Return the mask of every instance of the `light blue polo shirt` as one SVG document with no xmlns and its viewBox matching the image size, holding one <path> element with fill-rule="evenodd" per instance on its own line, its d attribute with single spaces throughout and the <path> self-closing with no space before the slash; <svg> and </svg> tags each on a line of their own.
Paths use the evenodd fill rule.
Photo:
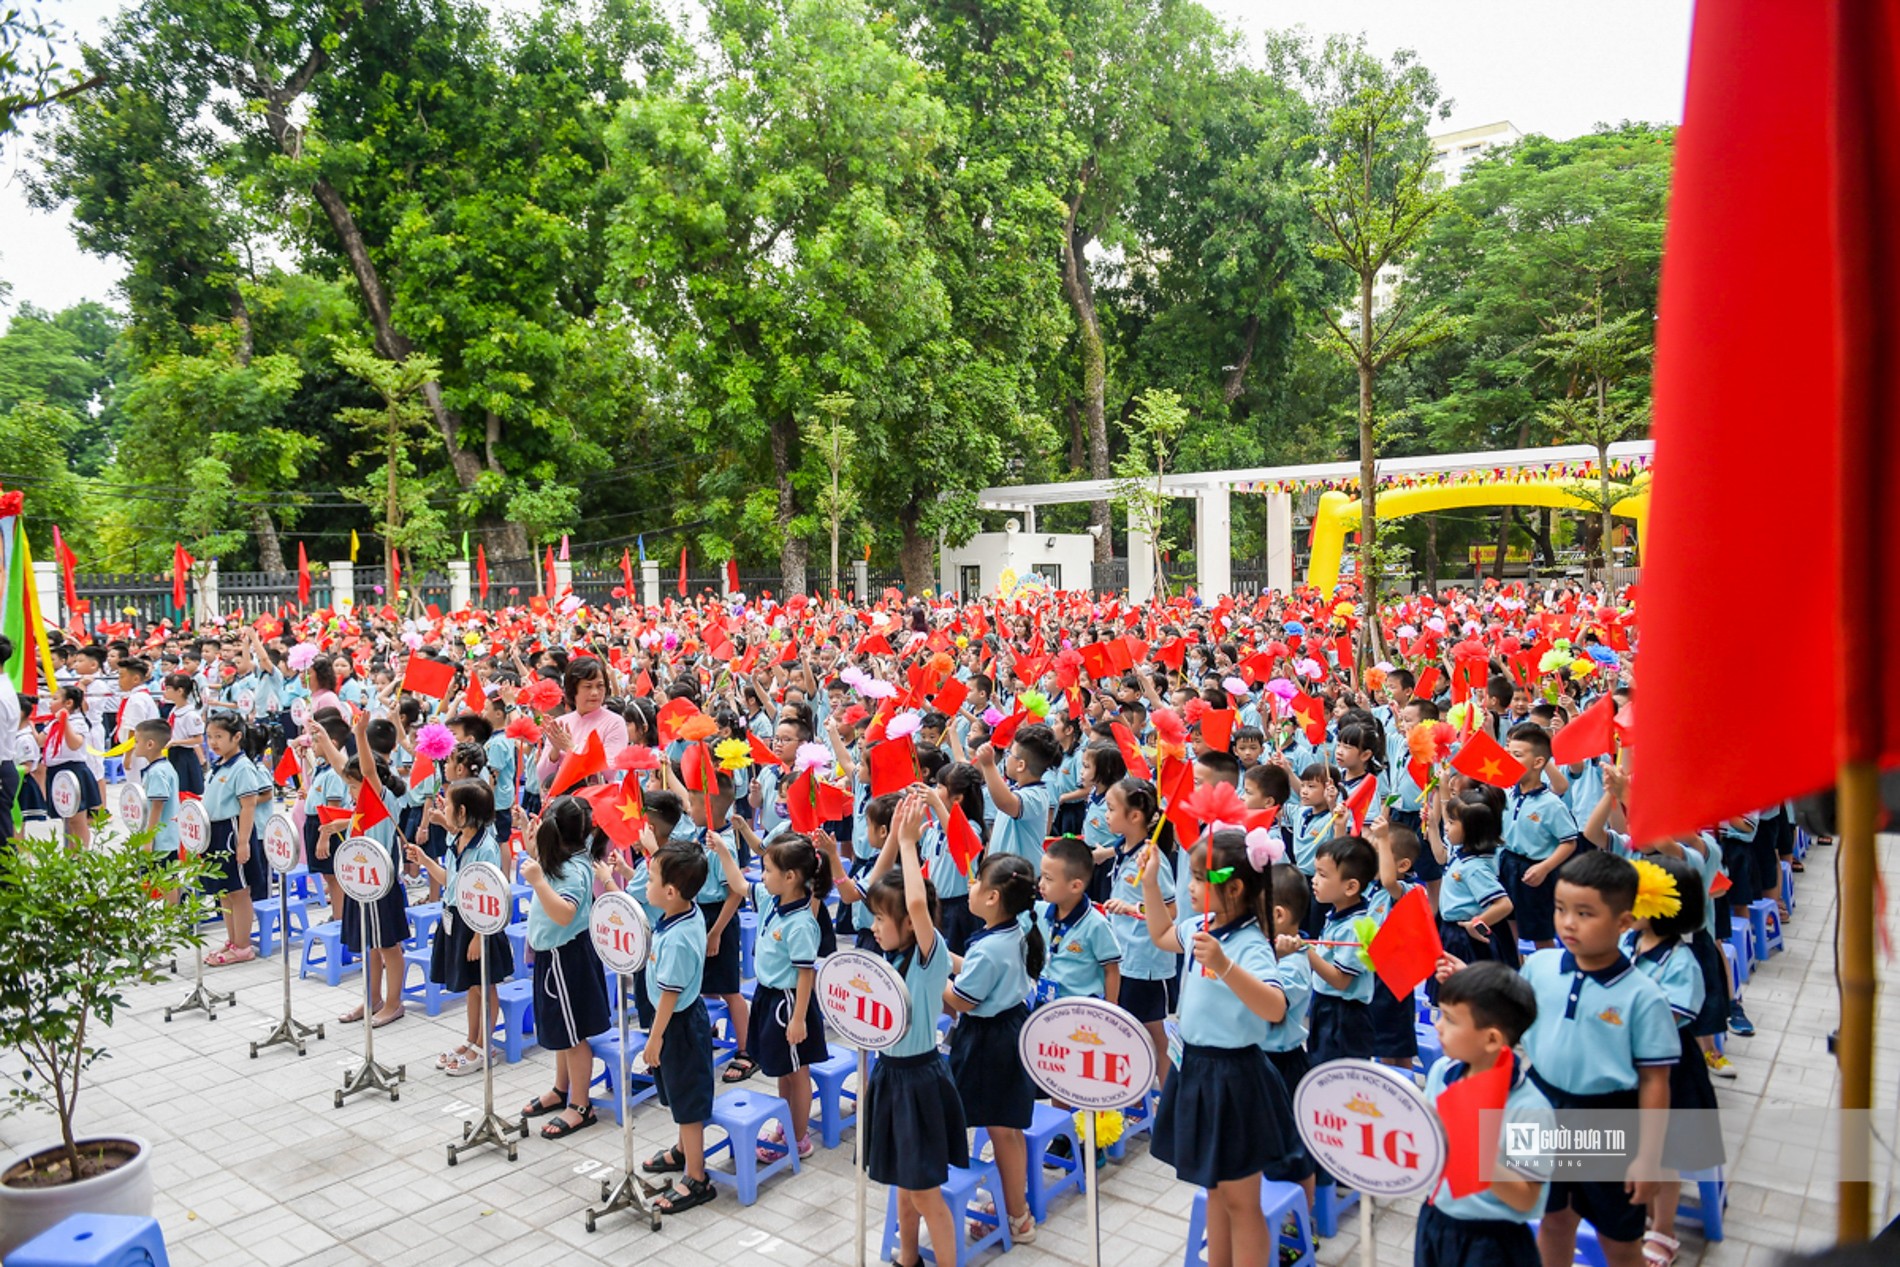
<svg viewBox="0 0 1900 1267">
<path fill-rule="evenodd" d="M 657 1009 L 665 992 L 676 992 L 675 1013 L 688 1008 L 700 998 L 707 946 L 707 926 L 696 907 L 676 914 L 665 916 L 653 926 L 644 988 L 649 1003 Z"/>
<path fill-rule="evenodd" d="M 1320 957 L 1347 974 L 1351 979 L 1344 990 L 1333 987 L 1315 972 L 1311 986 L 1315 992 L 1362 1003 L 1370 1002 L 1373 994 L 1374 974 L 1367 970 L 1360 958 L 1353 922 L 1356 918 L 1371 915 L 1369 903 L 1363 898 L 1351 907 L 1334 910 L 1324 925 L 1320 940 L 1350 942 L 1354 944 L 1314 947 Z"/>
<path fill-rule="evenodd" d="M 981 929 L 970 937 L 962 959 L 962 967 L 952 982 L 952 988 L 958 997 L 972 1004 L 971 1015 L 993 1017 L 1026 1002 L 1032 985 L 1025 963 L 1026 931 L 1019 920 L 1006 920 L 1000 924 Z"/>
<path fill-rule="evenodd" d="M 348 803 L 347 785 L 342 776 L 326 763 L 319 763 L 317 770 L 311 777 L 305 799 L 306 811 L 313 815 L 317 807 L 340 807 Z"/>
<path fill-rule="evenodd" d="M 780 832 L 790 829 L 784 789 L 790 781 L 779 767 L 773 766 L 760 771 L 754 784 L 760 791 L 757 829 L 762 840 L 768 843 Z"/>
<path fill-rule="evenodd" d="M 1700 854 L 1685 848 L 1685 858 L 1700 874 L 1705 898 L 1703 928 L 1713 939 L 1717 912 L 1717 902 L 1726 900 L 1726 894 L 1718 900 L 1712 892 L 1715 877 L 1723 872 L 1723 863 L 1719 844 L 1712 833 L 1705 831 L 1698 835 L 1705 849 Z"/>
<path fill-rule="evenodd" d="M 949 850 L 947 834 L 942 825 L 932 821 L 925 829 L 919 843 L 920 860 L 927 866 L 928 874 L 941 899 L 951 899 L 968 896 L 969 888 L 968 877 L 958 867 Z"/>
<path fill-rule="evenodd" d="M 695 897 L 696 903 L 704 905 L 725 902 L 730 892 L 719 854 L 711 839 L 716 834 L 708 830 L 696 830 L 694 835 L 706 857 L 708 865 L 708 876 Z M 731 851 L 731 843 L 726 840 L 727 848 Z M 724 835 L 720 833 L 720 840 L 725 841 Z"/>
<path fill-rule="evenodd" d="M 489 770 L 493 776 L 496 811 L 512 809 L 516 803 L 516 785 L 517 769 L 515 743 L 503 734 L 498 733 L 491 736 L 484 746 Z"/>
<path fill-rule="evenodd" d="M 1440 917 L 1451 923 L 1462 923 L 1475 918 L 1496 901 L 1506 895 L 1498 876 L 1496 855 L 1471 855 L 1454 847 L 1440 883 L 1438 898 Z"/>
<path fill-rule="evenodd" d="M 1052 989 L 1054 999 L 1083 996 L 1104 997 L 1107 964 L 1120 962 L 1121 946 L 1107 921 L 1084 895 L 1066 920 L 1058 919 L 1054 903 L 1037 903 L 1035 910 L 1036 923 L 1045 940 L 1047 954 L 1038 990 L 1039 1002 Z"/>
<path fill-rule="evenodd" d="M 1529 1066 L 1520 1059 L 1513 1069 L 1512 1086 L 1499 1122 L 1496 1155 L 1499 1164 L 1515 1172 L 1520 1178 L 1545 1183 L 1531 1209 L 1520 1211 L 1505 1203 L 1490 1189 L 1454 1199 L 1448 1180 L 1442 1179 L 1432 1200 L 1437 1211 L 1451 1218 L 1479 1221 L 1487 1220 L 1526 1223 L 1540 1219 L 1545 1207 L 1548 1183 L 1555 1159 L 1545 1154 L 1513 1157 L 1504 1139 L 1512 1123 L 1535 1123 L 1543 1130 L 1555 1129 L 1556 1115 L 1553 1107 L 1529 1076 Z M 1467 1074 L 1468 1065 L 1441 1056 L 1428 1072 L 1424 1098 L 1434 1107 L 1446 1088 Z"/>
<path fill-rule="evenodd" d="M 1539 786 L 1526 793 L 1514 788 L 1507 792 L 1507 804 L 1503 825 L 1504 848 L 1538 862 L 1549 858 L 1562 843 L 1575 840 L 1580 835 L 1576 820 L 1560 798 L 1546 786 Z"/>
<path fill-rule="evenodd" d="M 1116 914 L 1107 917 L 1120 949 L 1122 974 L 1125 978 L 1148 981 L 1166 979 L 1175 975 L 1179 967 L 1179 956 L 1160 950 L 1153 942 L 1144 917 Z M 1110 897 L 1140 906 L 1143 902 L 1142 861 L 1148 851 L 1143 847 L 1123 858 L 1116 868 Z M 1173 902 L 1177 891 L 1173 871 L 1162 858 L 1156 857 L 1157 876 L 1164 901 Z"/>
<path fill-rule="evenodd" d="M 1276 959 L 1276 970 L 1281 989 L 1287 1000 L 1286 1016 L 1280 1021 L 1269 1023 L 1267 1037 L 1262 1046 L 1269 1052 L 1290 1051 L 1304 1046 L 1308 1036 L 1308 1021 L 1313 985 L 1312 971 L 1303 951 Z M 1289 1085 L 1289 1094 L 1295 1089 Z"/>
<path fill-rule="evenodd" d="M 1019 817 L 1011 818 L 998 809 L 989 842 L 989 851 L 1001 854 L 1013 854 L 1031 862 L 1032 866 L 1039 864 L 1054 802 L 1053 790 L 1047 783 L 1039 782 L 1011 787 L 1021 800 Z"/>
<path fill-rule="evenodd" d="M 647 891 L 650 875 L 648 856 L 636 849 L 633 853 L 635 860 L 632 875 L 627 881 L 626 894 L 638 903 L 647 918 L 649 930 L 656 929 L 665 917 L 664 911 L 647 900 Z"/>
<path fill-rule="evenodd" d="M 1673 1015 L 1663 989 L 1621 957 L 1603 970 L 1580 970 L 1569 951 L 1553 947 L 1533 954 L 1523 965 L 1522 974 L 1531 984 L 1537 999 L 1537 1019 L 1522 1041 L 1523 1050 L 1544 1079 L 1571 1095 L 1599 1095 L 1636 1088 L 1639 1067 L 1674 1065 L 1681 1051 Z"/>
<path fill-rule="evenodd" d="M 239 819 L 243 798 L 270 790 L 273 786 L 269 778 L 247 757 L 239 754 L 226 761 L 215 762 L 206 769 L 203 806 L 207 819 L 213 822 Z"/>
<path fill-rule="evenodd" d="M 1316 870 L 1317 848 L 1333 837 L 1336 824 L 1333 814 L 1325 810 L 1299 806 L 1296 811 L 1293 850 L 1294 863 L 1302 873 L 1310 879 Z"/>
<path fill-rule="evenodd" d="M 552 950 L 579 936 L 588 934 L 593 898 L 593 871 L 585 853 L 569 858 L 558 872 L 545 872 L 545 879 L 556 894 L 575 902 L 575 913 L 566 925 L 559 924 L 544 908 L 538 896 L 529 902 L 527 929 L 528 946 L 537 951 Z"/>
<path fill-rule="evenodd" d="M 446 852 L 442 864 L 446 873 L 442 889 L 442 901 L 445 906 L 457 906 L 459 871 L 465 867 L 480 862 L 487 862 L 505 871 L 501 853 L 491 824 L 483 824 L 482 829 L 473 843 L 460 851 L 452 845 Z"/>
<path fill-rule="evenodd" d="M 940 933 L 933 938 L 929 956 L 920 955 L 914 945 L 908 952 L 886 952 L 886 958 L 895 966 L 901 966 L 909 1000 L 909 1025 L 905 1034 L 888 1050 L 890 1055 L 899 1057 L 920 1055 L 936 1050 L 938 1036 L 935 1019 L 943 1010 L 942 997 L 951 975 L 951 951 Z"/>
<path fill-rule="evenodd" d="M 1091 850 L 1120 847 L 1121 837 L 1108 827 L 1108 812 L 1105 795 L 1101 793 L 1090 793 L 1084 804 L 1084 814 L 1081 834 L 1084 842 Z"/>
<path fill-rule="evenodd" d="M 1196 913 L 1178 920 L 1175 926 L 1180 942 L 1187 950 L 1188 968 L 1184 974 L 1179 1007 L 1179 1030 L 1184 1044 L 1229 1049 L 1252 1047 L 1264 1049 L 1269 1036 L 1269 1022 L 1251 1011 L 1211 970 L 1200 966 L 1192 954 L 1193 939 L 1210 917 Z M 1264 983 L 1280 989 L 1281 983 L 1273 950 L 1256 919 L 1250 917 L 1210 930 L 1232 962 Z"/>
<path fill-rule="evenodd" d="M 1591 761 L 1582 762 L 1579 773 L 1571 774 L 1567 766 L 1564 772 L 1570 781 L 1562 799 L 1576 822 L 1581 823 L 1587 819 L 1602 799 L 1604 787 L 1602 773 L 1596 762 Z"/>
<path fill-rule="evenodd" d="M 760 881 L 751 886 L 752 901 L 759 914 L 758 932 L 754 958 L 757 980 L 760 985 L 786 991 L 796 989 L 800 969 L 814 969 L 818 958 L 820 931 L 808 898 L 783 907 Z"/>
<path fill-rule="evenodd" d="M 153 813 L 147 820 L 155 822 L 155 833 L 149 848 L 155 853 L 175 854 L 180 844 L 176 818 L 180 800 L 180 789 L 177 771 L 170 761 L 159 759 L 145 766 L 141 778 L 142 788 Z"/>
<path fill-rule="evenodd" d="M 1644 953 L 1638 950 L 1639 932 L 1632 930 L 1624 935 L 1621 944 L 1622 951 L 1640 973 L 1648 977 L 1661 987 L 1679 1027 L 1695 1019 L 1706 998 L 1706 988 L 1699 966 L 1689 945 L 1679 940 L 1665 942 Z"/>
</svg>

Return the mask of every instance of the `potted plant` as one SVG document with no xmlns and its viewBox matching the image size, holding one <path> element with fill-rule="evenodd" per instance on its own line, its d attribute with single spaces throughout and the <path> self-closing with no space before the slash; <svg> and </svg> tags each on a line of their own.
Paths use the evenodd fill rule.
<svg viewBox="0 0 1900 1267">
<path fill-rule="evenodd" d="M 168 892 L 193 893 L 204 863 L 151 853 L 147 831 L 120 845 L 73 849 L 58 841 L 20 840 L 0 851 L 0 1048 L 22 1061 L 9 1089 L 5 1112 L 39 1107 L 55 1113 L 62 1140 L 13 1157 L 0 1172 L 0 1254 L 5 1254 L 73 1213 L 151 1214 L 151 1181 L 145 1141 L 131 1136 L 81 1136 L 76 1130 L 78 1096 L 87 1070 L 106 1053 L 103 1041 L 131 986 L 165 980 L 155 966 L 195 940 L 195 901 L 167 900 Z"/>
</svg>

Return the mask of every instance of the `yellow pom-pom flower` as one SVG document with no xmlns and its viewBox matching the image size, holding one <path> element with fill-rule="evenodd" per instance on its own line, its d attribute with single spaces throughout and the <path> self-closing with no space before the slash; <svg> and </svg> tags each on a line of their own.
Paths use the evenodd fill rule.
<svg viewBox="0 0 1900 1267">
<path fill-rule="evenodd" d="M 1095 1141 L 1097 1149 L 1104 1149 L 1118 1142 L 1124 1133 L 1125 1122 L 1123 1113 L 1113 1110 L 1095 1112 Z M 1073 1115 L 1078 1136 L 1086 1132 L 1087 1111 L 1078 1111 Z"/>
<path fill-rule="evenodd" d="M 1638 873 L 1638 888 L 1631 914 L 1638 920 L 1674 917 L 1682 907 L 1677 879 L 1655 862 L 1639 859 L 1632 862 Z"/>
<path fill-rule="evenodd" d="M 749 745 L 742 739 L 726 739 L 715 746 L 714 753 L 722 770 L 732 772 L 748 768 L 752 765 Z"/>
</svg>

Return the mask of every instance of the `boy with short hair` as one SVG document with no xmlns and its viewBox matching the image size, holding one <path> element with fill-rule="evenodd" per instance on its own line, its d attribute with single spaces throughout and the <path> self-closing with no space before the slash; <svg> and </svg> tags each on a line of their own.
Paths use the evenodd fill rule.
<svg viewBox="0 0 1900 1267">
<path fill-rule="evenodd" d="M 1544 783 L 1544 772 L 1551 758 L 1550 736 L 1541 726 L 1526 722 L 1509 731 L 1508 753 L 1524 768 L 1524 775 L 1509 794 L 1503 821 L 1503 848 L 1499 856 L 1500 880 L 1511 900 L 1519 936 L 1532 941 L 1542 950 L 1554 946 L 1556 934 L 1553 919 L 1553 876 L 1578 848 L 1579 829 L 1566 804 Z"/>
<path fill-rule="evenodd" d="M 705 1125 L 712 1117 L 714 1093 L 712 1032 L 700 987 L 707 957 L 707 931 L 694 899 L 706 883 L 710 869 L 706 853 L 692 845 L 668 843 L 650 858 L 645 901 L 665 914 L 651 934 L 645 989 L 654 1014 L 642 1060 L 653 1072 L 657 1099 L 668 1108 L 679 1130 L 676 1143 L 641 1164 L 647 1174 L 682 1172 L 680 1183 L 658 1198 L 663 1213 L 672 1214 L 712 1200 L 716 1192 L 705 1167 Z"/>
<path fill-rule="evenodd" d="M 133 755 L 140 763 L 139 777 L 146 799 L 146 816 L 143 829 L 155 831 L 149 848 L 154 855 L 176 854 L 179 844 L 176 816 L 180 802 L 180 787 L 176 766 L 159 758 L 171 740 L 169 723 L 154 718 L 140 722 L 133 731 Z"/>
<path fill-rule="evenodd" d="M 1543 1214 L 1551 1165 L 1549 1157 L 1514 1155 L 1504 1143 L 1509 1124 L 1536 1124 L 1541 1132 L 1557 1124 L 1551 1104 L 1534 1083 L 1530 1064 L 1516 1051 L 1510 1089 L 1498 1129 L 1497 1165 L 1515 1173 L 1487 1175 L 1488 1189 L 1456 1198 L 1444 1179 L 1422 1208 L 1415 1233 L 1414 1267 L 1510 1267 L 1537 1262 L 1537 1242 L 1528 1225 Z M 1463 1077 L 1492 1071 L 1506 1049 L 1515 1049 L 1538 1016 L 1536 995 L 1528 982 L 1504 964 L 1484 961 L 1458 970 L 1439 984 L 1440 1011 L 1436 1026 L 1444 1055 L 1427 1071 L 1426 1100 L 1435 1106 L 1440 1096 Z"/>
<path fill-rule="evenodd" d="M 999 770 L 994 745 L 986 744 L 974 753 L 973 761 L 984 776 L 985 785 L 997 812 L 988 845 L 990 852 L 1014 854 L 1034 863 L 1040 859 L 1043 841 L 1048 834 L 1055 801 L 1053 787 L 1044 782 L 1044 773 L 1059 764 L 1062 752 L 1051 728 L 1038 722 L 1019 726 L 1004 769 Z"/>
<path fill-rule="evenodd" d="M 1257 726 L 1243 725 L 1234 731 L 1232 738 L 1232 750 L 1244 773 L 1259 768 L 1265 747 L 1264 733 Z"/>
<path fill-rule="evenodd" d="M 1284 946 L 1286 954 L 1303 949 L 1314 978 L 1308 1050 L 1314 1065 L 1338 1058 L 1372 1058 L 1375 1042 L 1369 1006 L 1375 980 L 1359 960 L 1354 920 L 1370 915 L 1366 892 L 1378 873 L 1378 857 L 1372 845 L 1359 836 L 1337 836 L 1318 845 L 1312 882 L 1314 900 L 1331 908 L 1323 924 L 1319 940 L 1348 943 L 1334 946 L 1307 945 L 1301 948 L 1296 937 L 1283 933 L 1276 941 L 1276 951 Z"/>
<path fill-rule="evenodd" d="M 1554 883 L 1555 919 L 1565 947 L 1534 953 L 1521 970 L 1536 995 L 1537 1018 L 1523 1040 L 1533 1080 L 1556 1110 L 1646 1110 L 1636 1129 L 1638 1143 L 1624 1181 L 1553 1182 L 1538 1238 L 1545 1264 L 1571 1262 L 1579 1220 L 1589 1218 L 1611 1267 L 1636 1267 L 1641 1263 L 1647 1204 L 1656 1189 L 1664 1131 L 1650 1128 L 1648 1120 L 1669 1107 L 1669 1072 L 1682 1053 L 1674 1016 L 1662 987 L 1632 966 L 1619 947 L 1622 935 L 1632 927 L 1638 875 L 1631 862 L 1594 849 L 1565 862 Z"/>
<path fill-rule="evenodd" d="M 1084 841 L 1073 836 L 1050 840 L 1040 862 L 1040 893 L 1044 902 L 1035 908 L 1035 918 L 1045 940 L 1046 960 L 1036 988 L 1037 1003 L 1072 997 L 1099 997 L 1115 1004 L 1119 996 L 1121 950 L 1111 924 L 1087 898 L 1087 888 L 1094 871 L 1093 854 Z"/>
</svg>

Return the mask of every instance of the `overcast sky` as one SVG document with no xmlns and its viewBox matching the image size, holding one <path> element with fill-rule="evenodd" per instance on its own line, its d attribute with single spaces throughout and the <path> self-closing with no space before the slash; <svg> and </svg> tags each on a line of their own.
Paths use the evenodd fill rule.
<svg viewBox="0 0 1900 1267">
<path fill-rule="evenodd" d="M 1314 34 L 1363 32 L 1379 55 L 1410 47 L 1434 73 L 1454 108 L 1448 129 L 1508 120 L 1521 130 L 1565 138 L 1620 120 L 1679 123 L 1685 82 L 1691 0 L 1366 0 L 1207 0 L 1211 7 L 1247 33 L 1257 54 L 1263 31 L 1302 26 Z M 28 209 L 16 171 L 31 160 L 29 143 L 14 137 L 0 151 L 0 277 L 12 285 L 11 306 L 24 300 L 55 310 L 87 298 L 114 301 L 114 288 L 123 271 L 117 261 L 96 259 L 74 246 L 66 217 Z M 60 0 L 49 9 L 72 31 L 91 37 L 118 6 L 118 0 Z"/>
</svg>

